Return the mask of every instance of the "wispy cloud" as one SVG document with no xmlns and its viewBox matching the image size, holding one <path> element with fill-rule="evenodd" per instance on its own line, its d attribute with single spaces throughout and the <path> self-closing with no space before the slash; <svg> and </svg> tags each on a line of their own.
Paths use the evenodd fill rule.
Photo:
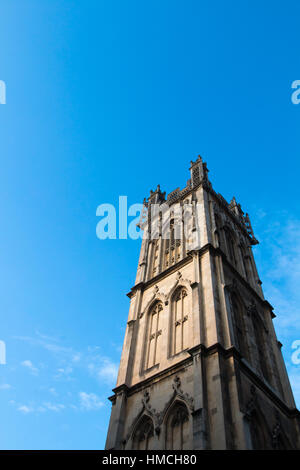
<svg viewBox="0 0 300 470">
<path fill-rule="evenodd" d="M 6 383 L 2 384 L 0 384 L 0 390 L 6 390 L 11 389 L 11 385 Z"/>
<path fill-rule="evenodd" d="M 80 406 L 81 409 L 86 411 L 97 410 L 103 406 L 104 405 L 97 395 L 93 393 L 79 392 Z"/>
<path fill-rule="evenodd" d="M 18 411 L 22 412 L 22 413 L 26 414 L 30 413 L 34 411 L 33 408 L 26 405 L 21 405 L 17 407 Z"/>
<path fill-rule="evenodd" d="M 272 304 L 277 317 L 274 321 L 276 332 L 279 338 L 283 343 L 283 350 L 290 379 L 296 402 L 300 405 L 300 366 L 294 366 L 290 363 L 293 351 L 291 347 L 293 341 L 300 339 L 300 288 L 300 221 L 285 211 L 268 214 L 264 211 L 258 211 L 255 230 L 262 246 L 255 248 L 255 256 L 263 283 L 263 288 L 266 299 Z"/>
<path fill-rule="evenodd" d="M 60 379 L 71 380 L 71 375 L 74 371 L 75 368 L 86 369 L 94 378 L 111 386 L 115 385 L 118 369 L 118 365 L 108 357 L 101 354 L 99 346 L 88 346 L 87 351 L 76 351 L 71 347 L 67 347 L 59 344 L 59 340 L 43 334 L 38 333 L 38 337 L 16 336 L 13 338 L 24 341 L 36 346 L 42 347 L 54 355 L 61 365 L 56 370 L 54 377 L 56 380 Z M 30 369 L 29 361 L 25 361 L 27 365 Z M 32 367 L 32 372 L 35 372 Z"/>
<path fill-rule="evenodd" d="M 54 376 L 55 379 L 58 379 L 63 378 L 69 380 L 71 379 L 70 375 L 72 374 L 73 370 L 74 369 L 70 366 L 65 366 L 67 367 L 62 367 L 58 368 L 56 373 Z"/>
<path fill-rule="evenodd" d="M 33 375 L 37 375 L 39 371 L 38 372 L 38 368 L 35 367 L 30 360 L 25 360 L 21 362 L 21 365 L 30 370 Z"/>
<path fill-rule="evenodd" d="M 300 292 L 299 288 L 300 280 L 300 221 L 290 216 L 285 212 L 279 212 L 277 213 L 265 215 L 257 224 L 258 235 L 262 242 L 261 246 L 255 249 L 255 253 L 263 283 L 264 292 L 267 299 L 271 302 L 275 309 L 277 316 L 275 323 L 279 334 L 285 337 L 290 337 L 291 331 L 295 334 L 300 334 L 299 313 L 300 315 Z"/>
<path fill-rule="evenodd" d="M 60 411 L 66 408 L 66 406 L 62 404 L 55 404 L 48 402 L 47 402 L 42 405 L 46 407 L 45 408 L 51 411 L 59 412 Z"/>
<path fill-rule="evenodd" d="M 18 411 L 24 414 L 33 413 L 43 413 L 47 411 L 54 412 L 59 412 L 67 408 L 67 406 L 61 403 L 43 402 L 40 404 L 35 403 L 31 402 L 30 404 L 24 404 L 16 403 L 13 399 L 12 401 L 11 399 L 10 404 L 15 406 L 17 410 Z"/>
<path fill-rule="evenodd" d="M 104 380 L 108 382 L 109 383 L 114 382 L 112 383 L 116 382 L 117 375 L 118 371 L 118 366 L 109 359 L 104 357 L 102 366 L 99 367 L 98 374 L 99 378 Z"/>
<path fill-rule="evenodd" d="M 300 403 L 300 370 L 296 370 L 294 369 L 289 371 L 289 376 L 291 384 L 294 394 L 295 400 L 299 407 Z"/>
<path fill-rule="evenodd" d="M 35 348 L 41 348 L 47 352 L 48 360 L 43 355 L 43 360 L 48 365 L 43 367 L 39 362 L 39 370 L 29 358 L 21 362 L 22 366 L 27 369 L 33 374 L 39 374 L 39 379 L 44 381 L 40 388 L 40 392 L 39 399 L 35 402 L 24 403 L 14 402 L 14 407 L 22 414 L 36 413 L 78 411 L 87 411 L 98 410 L 106 404 L 97 394 L 78 390 L 78 384 L 88 380 L 90 388 L 91 377 L 96 382 L 98 390 L 104 391 L 106 387 L 110 388 L 115 384 L 118 370 L 118 365 L 110 358 L 102 354 L 100 346 L 88 346 L 82 351 L 61 343 L 60 339 L 36 332 L 36 336 L 15 336 L 14 338 L 27 344 Z M 60 403 L 57 403 L 58 397 L 60 398 Z M 105 396 L 109 393 L 107 389 Z M 42 391 L 47 394 L 43 396 Z M 48 374 L 45 376 L 44 371 Z M 64 397 L 62 402 L 61 397 Z"/>
<path fill-rule="evenodd" d="M 51 337 L 46 335 L 42 335 L 41 333 L 37 332 L 37 337 L 21 336 L 14 336 L 13 338 L 21 341 L 26 342 L 34 346 L 39 346 L 48 351 L 60 357 L 60 358 L 64 358 L 70 361 L 74 355 L 76 355 L 71 347 L 67 347 L 59 344 L 59 339 Z"/>
</svg>

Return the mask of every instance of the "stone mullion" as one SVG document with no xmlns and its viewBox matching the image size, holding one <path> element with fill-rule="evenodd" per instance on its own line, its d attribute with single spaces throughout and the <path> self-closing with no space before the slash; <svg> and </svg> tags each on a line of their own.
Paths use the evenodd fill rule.
<svg viewBox="0 0 300 470">
<path fill-rule="evenodd" d="M 176 353 L 176 333 L 177 325 L 176 327 L 177 317 L 177 303 L 175 300 L 174 305 L 174 318 L 172 319 L 173 329 L 173 343 L 172 347 L 173 355 L 177 354 Z"/>
<path fill-rule="evenodd" d="M 238 264 L 240 272 L 245 279 L 247 279 L 247 275 L 244 264 L 244 257 L 243 250 L 241 244 L 238 244 L 238 254 L 239 252 L 238 260 Z"/>
<path fill-rule="evenodd" d="M 149 368 L 150 353 L 151 345 L 152 326 L 153 324 L 153 313 L 151 313 L 151 315 L 149 329 L 147 340 L 148 345 L 147 356 L 146 367 Z"/>
<path fill-rule="evenodd" d="M 154 342 L 154 366 L 156 363 L 156 356 L 157 348 L 158 334 L 159 318 L 159 314 L 158 307 L 156 307 L 156 326 Z"/>
<path fill-rule="evenodd" d="M 147 268 L 145 274 L 145 279 L 146 281 L 150 279 L 151 277 L 151 272 L 152 258 L 153 244 L 152 240 L 149 240 L 148 245 L 147 262 Z"/>
<path fill-rule="evenodd" d="M 158 275 L 163 269 L 163 253 L 164 241 L 162 235 L 162 219 L 160 216 L 159 223 L 159 236 L 158 241 L 159 245 L 158 258 Z"/>
</svg>

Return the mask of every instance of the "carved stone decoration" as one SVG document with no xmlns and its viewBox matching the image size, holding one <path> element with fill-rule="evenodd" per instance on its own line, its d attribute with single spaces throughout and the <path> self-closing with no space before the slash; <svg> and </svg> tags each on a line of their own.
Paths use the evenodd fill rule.
<svg viewBox="0 0 300 470">
<path fill-rule="evenodd" d="M 256 388 L 252 385 L 250 389 L 251 397 L 247 404 L 246 403 L 245 413 L 245 417 L 249 420 L 251 420 L 252 414 L 255 410 L 257 406 L 257 399 L 256 392 Z"/>
<path fill-rule="evenodd" d="M 188 288 L 191 288 L 192 284 L 192 283 L 190 280 L 186 279 L 185 280 L 180 272 L 177 273 L 177 274 L 175 283 L 173 285 L 166 296 L 167 301 L 169 301 L 176 289 L 180 286 Z M 187 295 L 187 293 L 184 294 Z"/>
<path fill-rule="evenodd" d="M 277 417 L 276 423 L 273 428 L 272 431 L 272 445 L 274 449 L 278 449 L 279 445 L 279 439 L 281 432 L 282 428 L 281 427 L 281 423 L 280 423 L 278 418 Z"/>
<path fill-rule="evenodd" d="M 256 313 L 257 313 L 256 305 L 255 304 L 253 300 L 247 307 L 247 312 L 248 316 L 251 316 L 255 314 Z"/>
<path fill-rule="evenodd" d="M 246 307 L 248 316 L 254 317 L 255 315 L 258 316 L 263 326 L 266 333 L 268 334 L 268 328 L 266 327 L 265 320 L 257 309 L 255 302 L 252 300 L 250 304 Z"/>
<path fill-rule="evenodd" d="M 141 401 L 142 401 L 143 407 L 148 410 L 149 409 L 151 409 L 151 405 L 149 404 L 150 398 L 150 394 L 149 390 L 146 390 L 144 393 L 144 394 Z"/>
<path fill-rule="evenodd" d="M 173 390 L 174 390 L 173 395 L 171 399 L 171 403 L 177 397 L 178 397 L 188 404 L 189 407 L 192 412 L 194 409 L 194 401 L 192 397 L 187 393 L 184 393 L 182 389 L 181 388 L 181 381 L 179 376 L 175 376 L 172 386 Z"/>
<path fill-rule="evenodd" d="M 181 387 L 181 381 L 178 375 L 175 376 L 172 386 L 173 390 L 173 393 L 169 400 L 166 404 L 163 410 L 159 414 L 154 410 L 150 410 L 155 412 L 155 431 L 157 435 L 159 435 L 161 426 L 165 416 L 167 412 L 176 399 L 178 398 L 186 404 L 190 410 L 191 414 L 194 410 L 194 401 L 192 397 L 188 393 L 184 393 Z"/>
<path fill-rule="evenodd" d="M 232 284 L 228 284 L 224 287 L 230 292 L 236 292 L 238 290 L 239 286 L 237 280 L 234 278 L 231 283 Z"/>
<path fill-rule="evenodd" d="M 179 390 L 180 392 L 181 381 L 179 377 L 180 376 L 176 376 L 174 379 L 172 386 L 174 390 L 175 392 L 176 390 L 176 394 Z"/>
<path fill-rule="evenodd" d="M 161 413 L 158 413 L 154 407 L 153 409 L 150 403 L 150 392 L 147 388 L 145 391 L 141 400 L 142 404 L 142 407 L 133 422 L 128 433 L 127 434 L 124 443 L 128 442 L 132 434 L 133 434 L 137 424 L 142 416 L 145 414 L 149 416 L 153 419 L 155 432 L 158 436 L 160 433 L 161 417 Z"/>
<path fill-rule="evenodd" d="M 141 319 L 143 317 L 144 313 L 148 311 L 150 306 L 154 303 L 155 300 L 161 301 L 163 304 L 167 305 L 167 297 L 163 293 L 159 291 L 159 287 L 156 285 L 153 290 L 153 293 L 151 298 L 148 302 L 144 310 L 141 311 L 139 315 L 139 319 Z M 160 311 L 162 308 L 163 307 L 160 307 Z"/>
</svg>

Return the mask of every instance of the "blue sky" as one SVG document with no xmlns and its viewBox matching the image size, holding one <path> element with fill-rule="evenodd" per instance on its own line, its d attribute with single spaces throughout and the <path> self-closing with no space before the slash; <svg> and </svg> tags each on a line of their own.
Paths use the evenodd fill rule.
<svg viewBox="0 0 300 470">
<path fill-rule="evenodd" d="M 261 243 L 255 253 L 266 297 L 274 305 L 277 316 L 275 322 L 299 407 L 300 403 L 299 367 L 291 362 L 293 341 L 300 339 L 299 313 L 300 247 L 299 169 L 300 143 L 299 136 L 300 106 L 291 103 L 291 83 L 300 78 L 298 42 L 300 5 L 298 1 L 183 1 L 24 0 L 2 0 L 0 8 L 0 80 L 6 81 L 7 105 L 0 105 L 0 197 L 2 228 L 0 234 L 1 254 L 0 303 L 1 321 L 0 338 L 7 346 L 7 365 L 0 365 L 0 447 L 6 449 L 76 449 L 103 448 L 110 411 L 109 396 L 114 385 L 126 323 L 129 303 L 126 294 L 134 282 L 140 241 L 126 240 L 99 240 L 96 236 L 96 207 L 103 203 L 117 204 L 119 195 L 127 195 L 129 204 L 141 202 L 158 183 L 168 192 L 186 183 L 190 161 L 200 153 L 207 161 L 213 187 L 228 200 L 234 195 L 251 217 L 255 232 Z"/>
</svg>

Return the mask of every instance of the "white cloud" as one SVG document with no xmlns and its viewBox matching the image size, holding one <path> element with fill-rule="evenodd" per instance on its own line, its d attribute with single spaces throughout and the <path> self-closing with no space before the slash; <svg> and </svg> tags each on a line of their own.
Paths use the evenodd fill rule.
<svg viewBox="0 0 300 470">
<path fill-rule="evenodd" d="M 262 217 L 259 216 L 256 222 L 257 227 L 255 229 L 258 233 L 258 237 L 261 241 L 261 245 L 254 249 L 256 259 L 259 273 L 263 282 L 263 288 L 266 299 L 273 305 L 275 313 L 277 317 L 274 321 L 275 330 L 279 339 L 283 344 L 283 353 L 285 358 L 291 384 L 296 402 L 299 407 L 300 403 L 300 366 L 296 367 L 292 366 L 291 361 L 293 350 L 291 346 L 295 340 L 300 340 L 300 291 L 299 287 L 300 283 L 300 221 L 286 212 L 275 212 L 277 213 L 266 214 Z"/>
<path fill-rule="evenodd" d="M 47 402 L 43 404 L 48 410 L 57 412 L 62 410 L 65 409 L 65 405 L 61 404 L 55 404 L 48 402 Z"/>
<path fill-rule="evenodd" d="M 293 392 L 296 404 L 296 405 L 299 409 L 300 405 L 300 369 L 297 371 L 295 368 L 289 371 L 289 377 Z"/>
<path fill-rule="evenodd" d="M 0 390 L 7 390 L 11 388 L 11 385 L 6 383 L 0 385 Z"/>
<path fill-rule="evenodd" d="M 115 383 L 117 378 L 118 370 L 118 366 L 108 358 L 104 357 L 96 356 L 94 358 L 90 358 L 91 362 L 88 365 L 88 370 L 90 371 L 91 375 L 95 377 L 102 383 L 103 381 L 110 385 Z"/>
<path fill-rule="evenodd" d="M 99 378 L 109 382 L 109 383 L 114 382 L 116 381 L 118 372 L 118 366 L 114 363 L 108 359 L 103 359 L 103 364 L 98 371 L 98 374 Z"/>
<path fill-rule="evenodd" d="M 118 366 L 109 358 L 101 354 L 101 348 L 98 346 L 89 346 L 84 350 L 76 350 L 72 347 L 66 347 L 60 343 L 58 339 L 43 335 L 37 332 L 35 337 L 23 336 L 19 336 L 14 338 L 38 348 L 42 348 L 49 352 L 49 359 L 47 367 L 48 377 L 55 378 L 55 389 L 52 383 L 49 383 L 48 387 L 42 386 L 47 395 L 41 398 L 41 403 L 36 403 L 28 407 L 30 411 L 41 412 L 50 411 L 57 412 L 64 409 L 81 410 L 98 410 L 104 405 L 98 396 L 92 393 L 80 392 L 78 388 L 76 390 L 72 387 L 79 399 L 79 403 L 74 403 L 74 399 L 68 396 L 68 391 L 64 395 L 64 405 L 50 402 L 46 400 L 53 400 L 57 397 L 62 395 L 59 387 L 62 383 L 71 382 L 76 386 L 78 375 L 80 372 L 80 382 L 83 376 L 88 374 L 103 387 L 115 385 L 118 370 Z M 27 369 L 36 374 L 39 372 L 39 377 L 43 376 L 43 371 L 39 362 L 39 371 L 35 365 L 28 359 L 22 362 L 22 366 Z M 14 406 L 26 406 L 17 402 Z M 26 413 L 25 408 L 22 412 Z"/>
<path fill-rule="evenodd" d="M 278 335 L 283 337 L 283 339 L 290 338 L 291 334 L 296 335 L 300 335 L 300 325 L 299 321 L 300 307 L 300 292 L 299 288 L 300 280 L 300 221 L 290 216 L 286 213 L 279 212 L 274 214 L 270 214 L 261 221 L 257 221 L 258 236 L 262 243 L 258 248 L 255 248 L 255 256 L 263 283 L 264 294 L 266 298 L 274 307 L 276 316 L 275 325 Z"/>
<path fill-rule="evenodd" d="M 25 405 L 21 405 L 18 407 L 18 411 L 23 412 L 21 413 L 27 414 L 33 412 L 33 408 Z"/>
<path fill-rule="evenodd" d="M 57 373 L 54 376 L 55 379 L 60 379 L 62 378 L 67 380 L 71 380 L 73 379 L 69 376 L 72 374 L 73 370 L 73 368 L 69 366 L 65 366 L 67 367 L 61 367 L 57 369 Z"/>
<path fill-rule="evenodd" d="M 23 360 L 25 361 L 21 362 L 21 365 L 27 368 L 31 371 L 32 374 L 37 375 L 38 373 L 38 369 L 34 366 L 30 360 Z"/>
<path fill-rule="evenodd" d="M 111 385 L 116 381 L 118 369 L 118 365 L 114 363 L 111 359 L 101 355 L 99 346 L 88 346 L 87 351 L 85 352 L 80 352 L 75 350 L 71 347 L 62 346 L 58 344 L 58 339 L 43 335 L 37 332 L 38 338 L 34 338 L 25 336 L 15 336 L 14 338 L 43 348 L 52 353 L 58 361 L 58 365 L 57 372 L 55 376 L 56 379 L 65 377 L 68 381 L 70 379 L 69 375 L 73 372 L 73 368 L 79 368 L 77 367 L 87 368 L 90 373 L 99 380 L 99 379 Z M 31 361 L 28 360 L 21 363 L 37 373 L 37 368 L 34 368 Z"/>
<path fill-rule="evenodd" d="M 75 354 L 72 348 L 59 345 L 58 343 L 58 339 L 52 338 L 45 335 L 41 335 L 40 333 L 37 333 L 39 337 L 35 338 L 26 336 L 14 336 L 14 339 L 21 341 L 27 342 L 32 345 L 41 347 L 52 353 L 57 356 L 61 359 L 67 360 L 71 360 L 72 356 Z"/>
<path fill-rule="evenodd" d="M 104 405 L 96 394 L 93 393 L 79 392 L 80 404 L 81 409 L 87 411 L 96 410 L 100 408 Z"/>
<path fill-rule="evenodd" d="M 79 353 L 75 353 L 72 358 L 72 361 L 75 362 L 79 362 L 81 358 L 81 354 Z"/>
<path fill-rule="evenodd" d="M 63 404 L 58 404 L 49 402 L 45 402 L 40 405 L 36 404 L 26 405 L 22 404 L 18 404 L 13 400 L 10 401 L 11 404 L 16 406 L 18 411 L 22 412 L 22 413 L 26 414 L 34 412 L 39 413 L 43 412 L 50 411 L 58 412 L 63 410 L 67 407 Z"/>
</svg>

